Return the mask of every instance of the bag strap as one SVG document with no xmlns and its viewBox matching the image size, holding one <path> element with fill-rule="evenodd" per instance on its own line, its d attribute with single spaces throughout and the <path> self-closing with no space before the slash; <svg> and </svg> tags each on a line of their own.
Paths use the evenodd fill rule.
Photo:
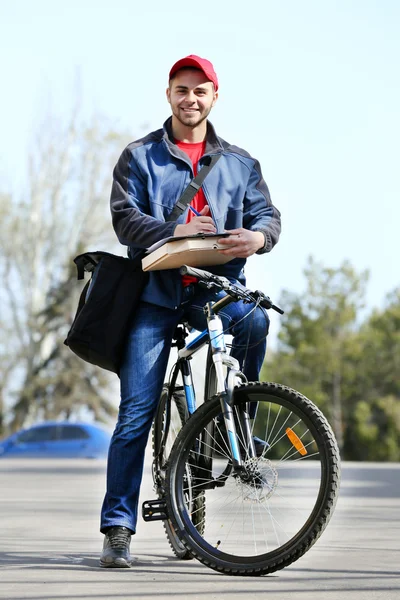
<svg viewBox="0 0 400 600">
<path fill-rule="evenodd" d="M 78 280 L 84 279 L 84 271 L 93 272 L 96 267 L 101 259 L 107 256 L 124 260 L 123 257 L 117 257 L 114 255 L 107 252 L 99 251 L 93 252 L 88 252 L 81 254 L 74 258 L 74 261 L 76 265 L 78 274 L 77 277 Z"/>
<path fill-rule="evenodd" d="M 77 279 L 80 280 L 84 279 L 84 270 L 88 270 L 86 266 L 91 265 L 93 269 L 96 265 L 95 261 L 93 261 L 90 255 L 90 253 L 85 253 L 75 257 L 74 261 L 76 265 L 77 269 Z"/>
<path fill-rule="evenodd" d="M 222 154 L 215 154 L 205 158 L 207 161 L 195 177 L 186 188 L 176 203 L 172 211 L 165 221 L 175 221 L 185 210 L 201 187 L 205 179 L 211 170 L 220 158 Z"/>
</svg>

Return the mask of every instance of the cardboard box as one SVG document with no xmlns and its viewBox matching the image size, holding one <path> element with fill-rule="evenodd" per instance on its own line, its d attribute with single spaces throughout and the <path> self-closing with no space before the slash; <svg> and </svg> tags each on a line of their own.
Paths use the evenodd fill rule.
<svg viewBox="0 0 400 600">
<path fill-rule="evenodd" d="M 218 252 L 218 248 L 224 248 L 218 242 L 218 238 L 226 237 L 230 234 L 219 234 L 205 235 L 199 236 L 193 236 L 175 239 L 169 238 L 142 259 L 142 267 L 144 271 L 173 269 L 186 265 L 194 267 L 201 267 L 224 264 L 232 260 L 232 257 L 225 256 Z"/>
</svg>

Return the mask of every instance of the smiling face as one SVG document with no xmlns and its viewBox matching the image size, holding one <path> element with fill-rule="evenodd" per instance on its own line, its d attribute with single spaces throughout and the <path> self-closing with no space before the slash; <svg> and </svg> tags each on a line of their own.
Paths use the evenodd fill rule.
<svg viewBox="0 0 400 600">
<path fill-rule="evenodd" d="M 216 102 L 218 97 L 218 93 L 214 91 L 214 85 L 210 82 L 202 71 L 194 69 L 182 69 L 176 73 L 167 90 L 167 99 L 171 106 L 173 117 L 173 131 L 185 129 L 192 130 L 197 129 L 206 131 L 206 119 Z"/>
</svg>

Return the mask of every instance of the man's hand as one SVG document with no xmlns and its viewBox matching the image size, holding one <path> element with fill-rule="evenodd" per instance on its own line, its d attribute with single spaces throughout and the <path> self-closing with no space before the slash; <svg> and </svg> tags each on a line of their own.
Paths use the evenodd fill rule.
<svg viewBox="0 0 400 600">
<path fill-rule="evenodd" d="M 225 247 L 226 245 L 226 250 L 218 250 L 221 254 L 238 258 L 247 258 L 252 255 L 264 246 L 265 240 L 263 233 L 259 231 L 252 231 L 242 228 L 231 230 L 225 231 L 231 235 L 225 238 L 221 238 L 218 240 L 218 244 Z"/>
<path fill-rule="evenodd" d="M 198 233 L 216 233 L 216 228 L 213 221 L 211 217 L 206 216 L 210 211 L 209 207 L 207 204 L 201 211 L 199 216 L 193 217 L 189 223 L 183 225 L 181 224 L 177 225 L 174 231 L 174 237 L 186 236 L 190 235 L 194 235 Z"/>
</svg>

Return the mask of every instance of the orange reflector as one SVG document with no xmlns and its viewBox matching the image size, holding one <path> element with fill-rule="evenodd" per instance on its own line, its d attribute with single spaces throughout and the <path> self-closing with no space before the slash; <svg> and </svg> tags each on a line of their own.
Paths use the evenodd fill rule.
<svg viewBox="0 0 400 600">
<path fill-rule="evenodd" d="M 305 447 L 298 436 L 297 435 L 291 428 L 286 428 L 286 434 L 288 437 L 290 441 L 297 451 L 303 456 L 307 455 L 307 451 Z"/>
</svg>

